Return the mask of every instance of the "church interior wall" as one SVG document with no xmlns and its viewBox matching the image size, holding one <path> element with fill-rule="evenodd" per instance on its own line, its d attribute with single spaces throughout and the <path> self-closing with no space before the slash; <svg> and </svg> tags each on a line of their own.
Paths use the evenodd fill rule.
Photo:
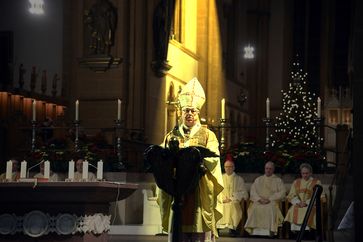
<svg viewBox="0 0 363 242">
<path fill-rule="evenodd" d="M 46 94 L 51 96 L 52 79 L 56 73 L 61 78 L 63 69 L 62 62 L 63 42 L 63 4 L 62 0 L 55 0 L 50 2 L 47 9 L 47 13 L 41 16 L 34 15 L 29 12 L 29 3 L 25 0 L 18 1 L 0 1 L 0 8 L 1 17 L 0 26 L 0 31 L 11 31 L 13 34 L 13 67 L 14 71 L 13 80 L 14 80 L 13 87 L 18 89 L 19 85 L 19 74 L 18 70 L 21 63 L 26 72 L 24 74 L 24 89 L 30 91 L 30 83 L 32 68 L 35 66 L 39 81 L 42 77 L 44 69 L 47 77 L 47 89 Z M 62 82 L 58 80 L 58 89 L 57 96 L 61 95 Z M 34 91 L 41 94 L 41 85 L 36 85 Z"/>
</svg>

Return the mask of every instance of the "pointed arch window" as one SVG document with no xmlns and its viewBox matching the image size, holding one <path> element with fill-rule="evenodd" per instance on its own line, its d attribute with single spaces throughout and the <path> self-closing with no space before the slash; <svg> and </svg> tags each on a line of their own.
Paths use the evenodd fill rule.
<svg viewBox="0 0 363 242">
<path fill-rule="evenodd" d="M 174 17 L 172 20 L 171 31 L 171 39 L 175 40 L 181 43 L 183 42 L 182 39 L 183 35 L 182 37 L 183 18 L 183 4 L 184 0 L 175 0 L 175 4 Z"/>
</svg>

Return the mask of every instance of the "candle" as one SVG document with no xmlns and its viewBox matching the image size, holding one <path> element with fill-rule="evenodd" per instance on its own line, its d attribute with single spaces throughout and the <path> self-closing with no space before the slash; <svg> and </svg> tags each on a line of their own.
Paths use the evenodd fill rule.
<svg viewBox="0 0 363 242">
<path fill-rule="evenodd" d="M 117 114 L 117 120 L 120 121 L 121 119 L 121 101 L 122 100 L 118 99 L 118 103 Z"/>
<path fill-rule="evenodd" d="M 24 159 L 21 163 L 20 178 L 26 178 L 26 175 L 27 163 Z"/>
<path fill-rule="evenodd" d="M 98 160 L 97 167 L 97 180 L 102 180 L 103 178 L 103 162 L 101 159 L 99 162 Z"/>
<path fill-rule="evenodd" d="M 75 120 L 78 121 L 79 119 L 79 100 L 76 100 L 75 105 Z"/>
<path fill-rule="evenodd" d="M 44 178 L 49 179 L 50 175 L 50 163 L 48 160 L 44 162 Z"/>
<path fill-rule="evenodd" d="M 318 97 L 317 102 L 317 117 L 320 118 L 321 116 L 321 101 L 320 97 Z"/>
<path fill-rule="evenodd" d="M 8 162 L 7 160 L 6 169 L 6 179 L 7 181 L 11 181 L 12 179 L 12 166 L 13 164 L 11 160 L 9 160 Z"/>
<path fill-rule="evenodd" d="M 82 167 L 83 165 L 82 174 L 82 180 L 87 181 L 88 179 L 88 161 L 83 161 Z"/>
<path fill-rule="evenodd" d="M 33 100 L 32 103 L 32 121 L 36 121 L 36 100 Z"/>
<path fill-rule="evenodd" d="M 266 118 L 270 118 L 270 101 L 268 97 L 266 100 Z"/>
<path fill-rule="evenodd" d="M 69 162 L 68 177 L 69 180 L 73 180 L 74 178 L 74 168 L 75 164 L 73 160 L 72 160 L 70 161 Z"/>
<path fill-rule="evenodd" d="M 221 119 L 225 119 L 225 98 L 222 98 L 221 103 Z"/>
</svg>

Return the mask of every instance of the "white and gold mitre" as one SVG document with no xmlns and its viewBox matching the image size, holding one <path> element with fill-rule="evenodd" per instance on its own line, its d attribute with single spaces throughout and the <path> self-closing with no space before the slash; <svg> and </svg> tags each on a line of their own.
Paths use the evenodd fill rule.
<svg viewBox="0 0 363 242">
<path fill-rule="evenodd" d="M 195 77 L 189 81 L 183 88 L 181 92 L 178 97 L 181 107 L 194 107 L 198 109 L 199 110 L 201 109 L 205 101 L 205 93 L 203 88 L 200 83 L 196 77 Z"/>
</svg>

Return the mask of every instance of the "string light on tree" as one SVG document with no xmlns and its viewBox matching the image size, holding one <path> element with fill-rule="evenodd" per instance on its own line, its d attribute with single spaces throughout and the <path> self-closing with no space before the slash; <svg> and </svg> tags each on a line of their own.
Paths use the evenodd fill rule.
<svg viewBox="0 0 363 242">
<path fill-rule="evenodd" d="M 307 73 L 304 73 L 298 61 L 293 63 L 291 74 L 291 81 L 286 91 L 282 90 L 282 112 L 276 118 L 275 128 L 275 133 L 271 135 L 271 147 L 276 147 L 284 143 L 295 143 L 300 144 L 314 148 L 318 148 L 319 143 L 316 137 L 318 131 L 314 120 L 317 116 L 317 106 L 315 94 L 308 92 L 306 86 Z"/>
</svg>

